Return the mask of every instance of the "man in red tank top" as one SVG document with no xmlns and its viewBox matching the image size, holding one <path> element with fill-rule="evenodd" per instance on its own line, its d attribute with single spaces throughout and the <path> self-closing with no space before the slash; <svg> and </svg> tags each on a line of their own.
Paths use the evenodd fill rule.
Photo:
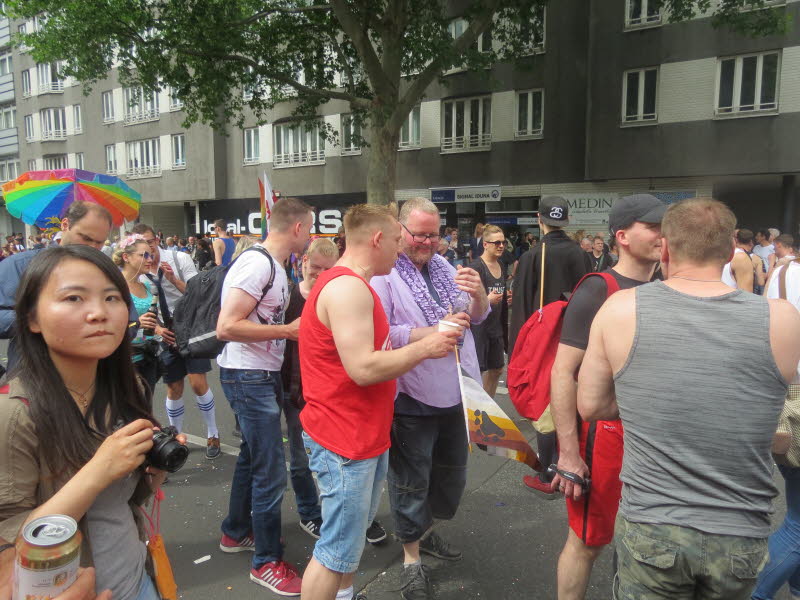
<svg viewBox="0 0 800 600">
<path fill-rule="evenodd" d="M 358 566 L 365 542 L 365 532 L 376 513 L 387 469 L 396 378 L 426 359 L 443 357 L 453 350 L 459 333 L 434 333 L 399 350 L 392 350 L 389 340 L 389 325 L 379 299 L 369 284 L 370 277 L 389 273 L 397 259 L 401 235 L 399 224 L 388 208 L 371 205 L 357 205 L 349 209 L 344 219 L 347 242 L 346 251 L 335 267 L 321 275 L 307 300 L 301 319 L 299 339 L 301 374 L 306 405 L 301 414 L 306 450 L 310 457 L 310 467 L 317 475 L 322 501 L 323 525 L 310 562 L 303 577 L 302 596 L 303 600 L 330 600 L 353 597 L 353 575 Z"/>
</svg>

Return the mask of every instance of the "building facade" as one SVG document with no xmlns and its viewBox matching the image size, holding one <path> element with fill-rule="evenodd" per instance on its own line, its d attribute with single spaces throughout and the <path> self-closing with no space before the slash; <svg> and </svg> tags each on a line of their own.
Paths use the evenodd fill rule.
<svg viewBox="0 0 800 600">
<path fill-rule="evenodd" d="M 410 114 L 399 138 L 396 200 L 425 195 L 441 207 L 443 222 L 469 231 L 477 220 L 532 230 L 540 197 L 559 193 L 571 202 L 571 229 L 593 232 L 606 230 L 608 211 L 618 197 L 635 192 L 651 192 L 669 202 L 697 195 L 713 195 L 731 204 L 744 226 L 787 226 L 796 234 L 796 173 L 800 171 L 800 149 L 793 139 L 800 123 L 800 28 L 794 26 L 787 34 L 751 39 L 712 26 L 709 14 L 681 23 L 671 23 L 656 0 L 565 0 L 550 3 L 544 15 L 544 41 L 517 65 L 499 64 L 480 74 L 455 68 L 432 86 Z M 227 218 L 237 234 L 258 229 L 258 177 L 266 171 L 275 190 L 306 199 L 317 208 L 317 233 L 336 233 L 344 206 L 364 200 L 369 147 L 359 148 L 347 103 L 333 100 L 319 108 L 319 121 L 340 131 L 340 145 L 325 142 L 317 129 L 293 124 L 290 103 L 277 106 L 262 125 L 249 115 L 243 127 L 221 133 L 199 124 L 184 129 L 181 101 L 165 90 L 155 93 L 121 87 L 114 70 L 86 96 L 82 85 L 58 79 L 58 65 L 36 65 L 27 53 L 13 50 L 13 74 L 4 75 L 0 56 L 0 108 L 8 76 L 19 116 L 19 148 L 7 155 L 25 170 L 75 167 L 121 175 L 143 195 L 141 219 L 170 234 L 207 230 L 215 218 Z M 800 1 L 773 3 L 800 23 Z M 3 155 L 7 129 L 0 128 L 0 176 Z M 16 29 L 37 27 L 35 21 L 14 23 Z M 453 33 L 464 24 L 454 19 Z M 478 44 L 492 43 L 487 35 Z"/>
</svg>

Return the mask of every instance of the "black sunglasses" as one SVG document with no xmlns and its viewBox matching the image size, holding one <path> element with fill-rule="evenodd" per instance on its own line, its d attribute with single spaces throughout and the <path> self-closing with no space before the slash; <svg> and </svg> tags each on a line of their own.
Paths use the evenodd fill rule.
<svg viewBox="0 0 800 600">
<path fill-rule="evenodd" d="M 496 241 L 484 241 L 485 244 L 491 244 L 495 246 L 497 248 L 501 247 L 505 245 L 505 240 L 498 240 Z"/>
</svg>

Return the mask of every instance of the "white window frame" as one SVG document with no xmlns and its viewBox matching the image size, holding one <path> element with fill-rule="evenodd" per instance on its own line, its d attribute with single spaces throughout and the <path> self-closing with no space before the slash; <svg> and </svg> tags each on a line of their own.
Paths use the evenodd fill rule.
<svg viewBox="0 0 800 600">
<path fill-rule="evenodd" d="M 400 150 L 413 150 L 421 148 L 421 105 L 417 104 L 409 113 L 404 122 L 400 130 L 398 148 Z"/>
<path fill-rule="evenodd" d="M 13 60 L 11 51 L 6 53 L 0 54 L 0 76 L 9 75 L 13 73 Z"/>
<path fill-rule="evenodd" d="M 63 93 L 64 87 L 64 80 L 58 77 L 58 70 L 60 65 L 57 61 L 56 63 L 38 63 L 36 66 L 37 72 L 38 94 L 53 93 Z"/>
<path fill-rule="evenodd" d="M 82 113 L 80 104 L 74 104 L 73 107 L 73 130 L 74 134 L 80 134 L 83 132 L 82 123 Z"/>
<path fill-rule="evenodd" d="M 637 124 L 657 124 L 658 120 L 658 101 L 660 70 L 658 67 L 648 67 L 644 68 L 624 71 L 622 81 L 621 123 L 624 125 Z M 651 113 L 644 113 L 645 82 L 646 72 L 655 71 L 655 112 Z M 638 91 L 636 113 L 631 118 L 627 114 L 627 102 L 628 82 L 629 74 L 638 74 Z"/>
<path fill-rule="evenodd" d="M 782 60 L 782 52 L 780 50 L 721 57 L 717 58 L 717 65 L 715 95 L 715 116 L 719 118 L 731 118 L 777 114 L 779 110 L 779 101 Z M 752 110 L 742 109 L 741 101 L 742 83 L 742 67 L 744 58 L 757 57 L 754 97 L 755 104 L 752 105 Z M 774 103 L 769 103 L 762 109 L 760 100 L 763 82 L 763 65 L 764 57 L 770 55 L 777 55 Z M 721 76 L 723 62 L 734 59 L 734 75 L 731 107 L 720 107 Z"/>
<path fill-rule="evenodd" d="M 123 88 L 123 121 L 125 126 L 134 125 L 145 122 L 159 120 L 160 116 L 159 109 L 159 96 L 157 92 L 145 89 L 142 85 L 137 87 L 129 87 Z"/>
<path fill-rule="evenodd" d="M 101 93 L 101 99 L 103 123 L 107 124 L 115 122 L 115 111 L 113 93 L 112 89 Z"/>
<path fill-rule="evenodd" d="M 243 128 L 243 165 L 252 165 L 260 163 L 260 150 L 259 127 Z"/>
<path fill-rule="evenodd" d="M 160 138 L 159 137 L 126 142 L 127 172 L 127 178 L 157 177 L 161 175 L 160 148 Z"/>
<path fill-rule="evenodd" d="M 319 123 L 312 124 L 287 122 L 273 126 L 274 138 L 274 145 L 273 166 L 277 168 L 301 166 L 321 165 L 325 163 L 325 139 L 321 133 Z"/>
<path fill-rule="evenodd" d="M 177 111 L 182 109 L 184 105 L 183 101 L 175 95 L 175 91 L 173 88 L 169 88 L 169 96 L 170 100 L 169 105 L 169 111 Z"/>
<path fill-rule="evenodd" d="M 353 138 L 357 137 L 361 138 L 361 126 L 355 123 L 351 114 L 341 114 L 340 128 L 341 142 L 341 155 L 361 155 L 361 147 L 357 145 Z"/>
<path fill-rule="evenodd" d="M 12 159 L 0 160 L 0 181 L 4 182 L 16 179 L 20 173 L 19 159 L 13 158 Z"/>
<path fill-rule="evenodd" d="M 641 12 L 638 18 L 631 18 L 631 9 L 633 4 L 636 0 L 625 0 L 625 5 L 624 28 L 627 31 L 660 26 L 664 23 L 664 14 L 663 7 L 659 5 L 658 13 L 653 15 L 649 14 L 650 8 L 662 3 L 661 0 L 637 0 L 641 3 Z"/>
<path fill-rule="evenodd" d="M 25 136 L 26 142 L 30 143 L 35 141 L 35 131 L 34 126 L 33 115 L 24 115 L 24 124 Z"/>
<path fill-rule="evenodd" d="M 7 106 L 7 107 L 0 109 L 0 129 L 10 129 L 16 127 L 16 110 L 15 106 Z"/>
<path fill-rule="evenodd" d="M 75 154 L 76 160 L 76 168 L 82 170 L 86 169 L 85 168 L 85 156 L 83 152 L 79 152 Z"/>
<path fill-rule="evenodd" d="M 43 170 L 49 171 L 52 170 L 67 169 L 68 167 L 67 154 L 59 154 L 57 155 L 43 156 Z"/>
<path fill-rule="evenodd" d="M 66 121 L 66 111 L 65 107 L 55 107 L 40 110 L 41 138 L 42 141 L 55 140 L 65 140 L 67 136 Z"/>
<path fill-rule="evenodd" d="M 441 101 L 441 152 L 446 153 L 490 150 L 492 138 L 491 129 L 491 95 L 484 95 L 462 98 L 457 98 Z M 479 130 L 477 134 L 470 133 L 472 105 L 477 99 L 479 112 L 478 121 Z M 456 135 L 456 129 L 458 106 L 463 102 L 463 135 Z M 452 105 L 450 120 L 452 136 L 445 136 L 447 124 L 446 120 L 447 106 Z M 488 121 L 489 125 L 488 131 L 484 131 L 484 125 L 487 106 L 486 100 L 488 100 L 488 108 L 489 112 Z"/>
<path fill-rule="evenodd" d="M 521 90 L 515 93 L 515 139 L 523 140 L 526 139 L 540 139 L 543 137 L 544 117 L 544 89 L 540 88 Z M 538 96 L 540 105 L 539 112 L 541 119 L 538 128 L 534 127 L 533 118 L 534 99 Z M 523 100 L 523 94 L 527 107 L 526 123 L 523 124 L 519 122 L 520 104 Z"/>
<path fill-rule="evenodd" d="M 37 170 L 37 163 L 36 159 L 29 159 L 28 162 L 28 171 L 33 171 Z"/>
<path fill-rule="evenodd" d="M 112 175 L 116 175 L 118 172 L 118 165 L 116 153 L 116 144 L 109 144 L 105 146 L 106 173 Z"/>
<path fill-rule="evenodd" d="M 542 10 L 541 25 L 541 40 L 539 43 L 529 46 L 530 50 L 524 56 L 530 56 L 536 54 L 540 54 L 545 52 L 546 44 L 546 34 L 547 12 L 547 6 L 539 6 Z"/>
<path fill-rule="evenodd" d="M 171 135 L 172 161 L 172 169 L 174 170 L 186 168 L 186 142 L 184 133 L 180 133 Z"/>
<path fill-rule="evenodd" d="M 26 69 L 21 72 L 21 77 L 22 97 L 27 98 L 32 95 L 31 80 L 31 73 L 30 69 Z"/>
</svg>

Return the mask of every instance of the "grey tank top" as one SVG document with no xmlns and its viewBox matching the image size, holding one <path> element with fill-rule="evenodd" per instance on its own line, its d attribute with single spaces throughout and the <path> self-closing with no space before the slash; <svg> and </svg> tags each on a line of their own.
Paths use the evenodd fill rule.
<svg viewBox="0 0 800 600">
<path fill-rule="evenodd" d="M 620 513 L 632 522 L 680 525 L 713 534 L 766 537 L 770 530 L 771 499 L 778 493 L 772 478 L 771 443 L 784 402 L 787 385 L 775 364 L 769 340 L 769 308 L 767 299 L 738 290 L 715 298 L 695 297 L 680 293 L 660 282 L 636 287 L 636 334 L 627 362 L 615 376 L 616 397 L 625 432 Z"/>
</svg>

